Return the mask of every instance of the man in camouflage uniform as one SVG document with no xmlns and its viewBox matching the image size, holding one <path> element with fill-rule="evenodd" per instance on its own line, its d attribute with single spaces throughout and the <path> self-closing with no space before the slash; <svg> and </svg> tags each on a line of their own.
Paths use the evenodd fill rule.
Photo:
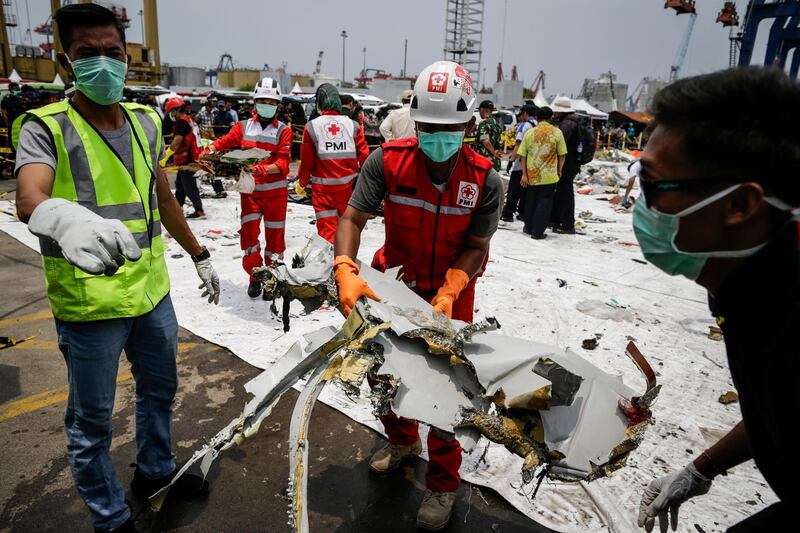
<svg viewBox="0 0 800 533">
<path fill-rule="evenodd" d="M 494 108 L 493 102 L 489 100 L 484 100 L 479 107 L 479 113 L 482 120 L 478 126 L 477 131 L 477 141 L 475 144 L 475 148 L 478 153 L 491 160 L 495 170 L 500 170 L 502 153 L 499 149 L 501 145 L 500 137 L 504 129 L 497 123 L 492 115 Z"/>
</svg>

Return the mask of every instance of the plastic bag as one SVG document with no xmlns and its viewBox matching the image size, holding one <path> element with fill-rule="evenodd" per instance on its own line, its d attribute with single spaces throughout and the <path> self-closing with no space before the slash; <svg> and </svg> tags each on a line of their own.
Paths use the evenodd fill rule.
<svg viewBox="0 0 800 533">
<path fill-rule="evenodd" d="M 254 178 L 252 174 L 249 170 L 243 168 L 240 173 L 239 178 L 235 184 L 231 189 L 242 193 L 249 194 L 253 192 L 255 188 L 255 182 Z"/>
</svg>

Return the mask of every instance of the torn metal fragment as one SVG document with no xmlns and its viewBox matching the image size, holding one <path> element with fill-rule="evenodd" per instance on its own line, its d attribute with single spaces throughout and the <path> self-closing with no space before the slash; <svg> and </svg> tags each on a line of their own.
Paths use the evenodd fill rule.
<svg viewBox="0 0 800 533">
<path fill-rule="evenodd" d="M 540 358 L 533 368 L 534 373 L 549 380 L 553 384 L 549 390 L 550 398 L 550 402 L 549 406 L 567 406 L 572 404 L 584 378 L 570 372 L 562 366 L 551 359 L 547 358 Z"/>
</svg>

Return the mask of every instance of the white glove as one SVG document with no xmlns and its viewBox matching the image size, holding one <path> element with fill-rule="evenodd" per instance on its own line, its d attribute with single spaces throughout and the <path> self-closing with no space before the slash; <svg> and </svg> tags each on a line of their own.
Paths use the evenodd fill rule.
<svg viewBox="0 0 800 533">
<path fill-rule="evenodd" d="M 677 528 L 678 512 L 680 505 L 689 499 L 696 496 L 706 494 L 710 489 L 712 481 L 699 473 L 692 462 L 686 468 L 651 481 L 644 493 L 639 508 L 638 525 L 648 532 L 653 530 L 656 516 L 658 516 L 660 531 L 666 533 L 670 522 L 674 532 Z M 669 519 L 667 515 L 669 510 Z"/>
<path fill-rule="evenodd" d="M 103 218 L 80 205 L 61 198 L 51 198 L 39 204 L 34 210 L 28 222 L 29 231 L 39 237 L 50 238 L 58 244 L 65 259 L 71 264 L 87 273 L 98 275 L 104 273 L 111 277 L 124 262 L 126 258 L 136 262 L 141 256 L 141 251 L 132 234 L 120 220 Z"/>
<path fill-rule="evenodd" d="M 210 259 L 205 259 L 195 263 L 195 264 L 198 275 L 202 281 L 198 288 L 204 290 L 201 296 L 204 297 L 208 296 L 208 303 L 213 303 L 218 304 L 219 300 L 220 290 L 219 278 L 212 265 Z"/>
</svg>

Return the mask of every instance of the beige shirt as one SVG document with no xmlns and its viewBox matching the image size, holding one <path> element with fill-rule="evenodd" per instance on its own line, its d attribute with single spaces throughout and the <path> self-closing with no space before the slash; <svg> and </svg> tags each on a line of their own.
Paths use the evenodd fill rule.
<svg viewBox="0 0 800 533">
<path fill-rule="evenodd" d="M 381 134 L 387 142 L 393 140 L 411 137 L 416 137 L 415 123 L 410 116 L 410 104 L 404 104 L 402 108 L 392 111 L 383 121 L 380 126 L 380 130 Z"/>
</svg>

